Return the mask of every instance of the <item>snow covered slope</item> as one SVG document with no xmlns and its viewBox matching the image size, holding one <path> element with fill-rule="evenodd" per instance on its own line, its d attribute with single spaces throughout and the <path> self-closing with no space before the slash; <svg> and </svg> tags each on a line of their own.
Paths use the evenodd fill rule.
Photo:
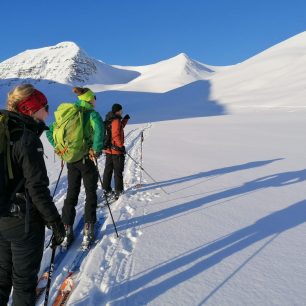
<svg viewBox="0 0 306 306">
<path fill-rule="evenodd" d="M 304 154 L 306 147 L 302 131 L 306 128 L 304 113 L 269 113 L 262 113 L 187 119 L 128 126 L 126 141 L 127 151 L 136 161 L 140 161 L 140 134 L 144 131 L 143 155 L 144 167 L 155 179 L 156 183 L 143 173 L 144 185 L 140 190 L 134 186 L 139 182 L 140 170 L 130 158 L 126 157 L 124 181 L 126 193 L 112 207 L 120 238 L 116 239 L 110 216 L 106 226 L 102 231 L 103 238 L 83 262 L 78 284 L 67 305 L 81 306 L 90 305 L 105 306 L 164 305 L 195 306 L 199 305 L 242 306 L 280 306 L 305 305 L 306 267 L 306 246 L 305 242 L 306 222 L 306 164 Z M 48 169 L 52 179 L 51 189 L 54 188 L 60 162 L 52 160 L 52 151 L 47 144 Z M 64 174 L 55 200 L 60 210 L 63 204 L 67 183 Z M 66 272 L 60 269 L 55 272 L 51 295 L 52 300 Z M 82 189 L 78 208 L 77 219 L 83 214 L 85 193 Z M 46 250 L 43 266 L 47 265 L 51 253 Z M 67 266 L 74 259 L 71 253 L 63 265 Z M 99 161 L 101 173 L 104 167 L 104 156 Z"/>
<path fill-rule="evenodd" d="M 306 107 L 306 88 L 305 84 L 306 74 L 306 31 L 283 42 L 278 44 L 267 50 L 239 64 L 233 66 L 214 75 L 211 80 L 212 86 L 212 98 L 227 105 L 231 111 L 239 110 L 250 111 L 254 111 L 254 108 L 293 109 Z"/>
<path fill-rule="evenodd" d="M 196 117 L 216 115 L 221 115 L 226 113 L 226 108 L 216 101 L 210 98 L 211 85 L 210 78 L 214 73 L 214 67 L 205 65 L 191 59 L 185 54 L 180 54 L 172 58 L 151 65 L 139 67 L 119 67 L 122 69 L 127 69 L 140 72 L 140 76 L 128 83 L 120 85 L 93 85 L 89 86 L 98 94 L 99 99 L 109 107 L 116 101 L 124 105 L 124 109 L 128 112 L 133 114 L 133 123 L 138 123 Z"/>
</svg>

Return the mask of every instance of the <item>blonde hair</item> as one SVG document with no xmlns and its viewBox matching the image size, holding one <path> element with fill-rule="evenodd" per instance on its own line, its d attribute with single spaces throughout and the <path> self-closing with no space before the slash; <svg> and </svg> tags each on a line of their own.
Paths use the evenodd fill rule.
<svg viewBox="0 0 306 306">
<path fill-rule="evenodd" d="M 12 90 L 8 93 L 7 104 L 7 110 L 11 111 L 18 112 L 17 107 L 17 106 L 20 102 L 24 100 L 33 93 L 35 89 L 33 85 L 29 84 L 24 84 L 17 86 Z"/>
<path fill-rule="evenodd" d="M 89 88 L 75 87 L 73 87 L 72 90 L 75 94 L 79 96 L 85 93 L 90 90 Z"/>
</svg>

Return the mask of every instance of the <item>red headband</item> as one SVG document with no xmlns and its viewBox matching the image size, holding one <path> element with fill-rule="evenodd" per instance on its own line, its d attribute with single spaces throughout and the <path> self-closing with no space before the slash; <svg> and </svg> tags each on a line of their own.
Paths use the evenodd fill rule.
<svg viewBox="0 0 306 306">
<path fill-rule="evenodd" d="M 38 111 L 48 104 L 48 102 L 46 96 L 42 93 L 39 91 L 35 89 L 33 93 L 24 100 L 17 105 L 17 108 L 19 112 L 26 115 L 30 115 Z"/>
</svg>

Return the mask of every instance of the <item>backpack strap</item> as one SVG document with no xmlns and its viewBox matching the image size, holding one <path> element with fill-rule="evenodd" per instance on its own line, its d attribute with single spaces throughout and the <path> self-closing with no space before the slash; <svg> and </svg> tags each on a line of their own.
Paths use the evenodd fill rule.
<svg viewBox="0 0 306 306">
<path fill-rule="evenodd" d="M 12 167 L 11 153 L 11 149 L 10 149 L 12 144 L 11 139 L 11 134 L 12 134 L 19 131 L 23 131 L 25 129 L 19 128 L 15 128 L 10 131 L 7 129 L 6 128 L 7 147 L 6 157 L 7 161 L 7 165 L 8 175 L 9 179 L 13 179 L 14 177 Z M 6 125 L 8 120 L 8 118 L 6 121 Z"/>
<path fill-rule="evenodd" d="M 6 126 L 5 130 L 6 140 L 6 164 L 8 173 L 8 177 L 9 179 L 13 179 L 14 178 L 13 173 L 12 166 L 10 145 L 11 145 L 10 137 L 10 133 L 8 129 L 8 122 L 9 118 L 7 117 L 6 116 L 4 123 L 5 127 Z"/>
</svg>

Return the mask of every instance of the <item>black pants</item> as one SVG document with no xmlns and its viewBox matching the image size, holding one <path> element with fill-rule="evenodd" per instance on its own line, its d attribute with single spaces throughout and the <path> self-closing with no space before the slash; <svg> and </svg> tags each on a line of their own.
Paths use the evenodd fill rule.
<svg viewBox="0 0 306 306">
<path fill-rule="evenodd" d="M 8 217 L 4 218 L 0 218 L 0 306 L 7 305 L 11 291 L 13 285 L 13 306 L 34 306 L 36 297 L 37 274 L 38 274 L 43 253 L 45 234 L 44 221 L 30 222 L 29 227 L 29 233 L 25 235 L 25 230 L 24 221 L 14 217 Z"/>
<path fill-rule="evenodd" d="M 67 194 L 62 212 L 62 219 L 64 224 L 73 225 L 76 213 L 75 208 L 78 202 L 78 198 L 80 191 L 81 184 L 82 178 L 85 189 L 86 196 L 85 211 L 85 222 L 94 223 L 96 222 L 97 195 L 96 190 L 97 192 L 98 173 L 95 164 L 90 160 L 86 158 L 85 163 L 83 160 L 73 163 L 67 163 L 68 175 L 68 187 Z"/>
<path fill-rule="evenodd" d="M 117 192 L 122 192 L 124 188 L 123 185 L 123 175 L 124 167 L 125 155 L 123 154 L 106 154 L 106 159 L 104 172 L 103 177 L 103 189 L 106 191 L 110 191 L 112 190 L 111 185 L 111 181 L 113 172 L 114 172 L 115 190 Z"/>
</svg>

